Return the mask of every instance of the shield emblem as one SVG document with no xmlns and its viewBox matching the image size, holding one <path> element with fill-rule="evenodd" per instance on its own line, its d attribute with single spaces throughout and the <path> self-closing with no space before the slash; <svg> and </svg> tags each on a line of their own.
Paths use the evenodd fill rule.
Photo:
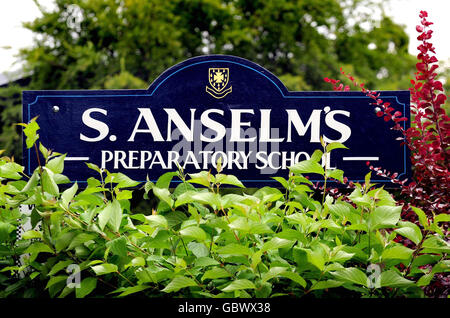
<svg viewBox="0 0 450 318">
<path fill-rule="evenodd" d="M 229 78 L 229 69 L 227 68 L 209 68 L 209 82 L 212 87 L 218 92 L 220 92 L 227 86 Z"/>
</svg>

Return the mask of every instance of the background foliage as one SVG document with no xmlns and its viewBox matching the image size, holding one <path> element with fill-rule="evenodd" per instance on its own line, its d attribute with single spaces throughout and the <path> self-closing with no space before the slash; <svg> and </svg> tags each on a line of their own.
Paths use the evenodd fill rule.
<svg viewBox="0 0 450 318">
<path fill-rule="evenodd" d="M 274 73 L 292 90 L 327 90 L 328 86 L 321 80 L 324 75 L 334 77 L 339 74 L 339 66 L 343 66 L 368 85 L 380 89 L 406 89 L 414 71 L 414 58 L 407 53 L 408 38 L 402 27 L 385 16 L 378 22 L 368 14 L 354 14 L 361 8 L 368 8 L 375 12 L 379 6 L 370 0 L 353 0 L 349 1 L 327 0 L 294 1 L 282 0 L 273 1 L 251 0 L 176 0 L 170 1 L 148 0 L 55 0 L 56 9 L 51 11 L 42 10 L 43 16 L 24 25 L 35 34 L 34 46 L 21 50 L 21 58 L 25 63 L 24 75 L 30 76 L 30 83 L 21 89 L 105 89 L 145 88 L 166 69 L 187 58 L 203 54 L 223 54 L 236 55 L 254 61 Z M 2 125 L 0 139 L 9 153 L 20 159 L 19 134 L 14 133 L 14 123 L 20 122 L 21 90 L 13 87 L 0 90 L 2 113 Z"/>
</svg>

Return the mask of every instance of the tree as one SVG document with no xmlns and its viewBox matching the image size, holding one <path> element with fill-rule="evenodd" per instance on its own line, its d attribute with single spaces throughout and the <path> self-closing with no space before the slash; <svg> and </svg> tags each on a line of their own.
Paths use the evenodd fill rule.
<svg viewBox="0 0 450 318">
<path fill-rule="evenodd" d="M 266 1 L 262 0 L 150 0 L 55 0 L 56 8 L 48 11 L 41 7 L 42 17 L 24 25 L 36 35 L 33 48 L 21 50 L 21 58 L 25 61 L 24 74 L 29 74 L 31 81 L 27 89 L 74 89 L 147 88 L 152 81 L 167 68 L 187 58 L 203 54 L 226 54 L 240 56 L 256 62 L 280 77 L 291 90 L 325 90 L 329 87 L 321 80 L 325 76 L 338 76 L 340 66 L 344 66 L 370 86 L 377 89 L 408 89 L 406 78 L 411 78 L 414 70 L 414 58 L 407 53 L 408 38 L 402 28 L 386 17 L 375 23 L 367 17 L 361 17 L 368 25 L 365 29 L 351 17 L 352 12 L 362 6 L 377 10 L 371 0 L 354 0 L 350 1 L 324 0 L 295 1 L 289 0 Z M 10 107 L 21 109 L 16 97 L 15 106 L 7 106 L 13 100 L 6 96 L 8 102 L 0 102 L 3 107 L 3 125 L 22 121 L 17 117 L 18 111 L 9 111 Z M 20 147 L 16 142 L 4 145 L 8 152 L 19 156 Z M 11 128 L 2 127 L 2 138 L 11 133 Z"/>
</svg>

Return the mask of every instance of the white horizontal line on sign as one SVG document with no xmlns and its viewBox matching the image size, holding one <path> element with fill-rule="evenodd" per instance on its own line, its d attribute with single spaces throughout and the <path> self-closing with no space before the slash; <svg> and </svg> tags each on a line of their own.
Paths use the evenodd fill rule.
<svg viewBox="0 0 450 318">
<path fill-rule="evenodd" d="M 67 157 L 63 160 L 68 161 L 88 161 L 89 159 L 89 157 Z"/>
<path fill-rule="evenodd" d="M 379 159 L 379 157 L 343 157 L 343 160 L 346 161 L 378 161 Z"/>
</svg>

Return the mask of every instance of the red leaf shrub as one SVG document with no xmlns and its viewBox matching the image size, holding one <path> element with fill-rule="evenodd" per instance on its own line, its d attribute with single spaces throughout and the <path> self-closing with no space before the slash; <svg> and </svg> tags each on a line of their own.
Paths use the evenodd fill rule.
<svg viewBox="0 0 450 318">
<path fill-rule="evenodd" d="M 400 185 L 401 190 L 399 202 L 403 204 L 402 219 L 417 223 L 417 215 L 411 210 L 411 206 L 420 207 L 427 215 L 432 220 L 435 214 L 449 213 L 450 207 L 450 174 L 449 169 L 450 145 L 450 120 L 442 106 L 447 99 L 441 82 L 437 78 L 438 59 L 432 54 L 436 53 L 433 45 L 430 41 L 433 31 L 428 28 L 434 23 L 427 20 L 428 15 L 427 11 L 421 11 L 419 16 L 421 20 L 415 31 L 420 33 L 417 39 L 422 43 L 417 47 L 418 51 L 415 78 L 411 80 L 411 107 L 412 123 L 410 128 L 406 130 L 399 124 L 407 119 L 400 111 L 392 113 L 394 109 L 389 104 L 379 98 L 379 93 L 364 88 L 364 84 L 358 84 L 353 77 L 341 70 L 342 74 L 364 93 L 373 100 L 370 104 L 376 107 L 376 116 L 381 117 L 387 122 L 392 121 L 394 125 L 390 128 L 402 132 L 401 145 L 406 144 L 411 151 L 411 161 L 413 168 L 413 180 L 407 184 L 408 179 L 402 180 L 397 179 L 398 173 L 394 173 L 384 170 L 380 167 L 369 166 L 370 170 L 383 177 L 390 178 L 393 183 Z M 441 297 L 448 297 L 450 278 L 448 273 L 435 275 L 432 284 L 424 290 L 428 296 Z M 349 89 L 339 80 L 324 78 L 325 81 L 332 84 L 334 90 L 340 91 Z M 407 246 L 415 245 L 409 240 L 397 235 L 397 240 Z M 445 234 L 448 238 L 448 222 L 444 227 Z M 334 196 L 339 195 L 334 191 L 330 191 Z"/>
</svg>

